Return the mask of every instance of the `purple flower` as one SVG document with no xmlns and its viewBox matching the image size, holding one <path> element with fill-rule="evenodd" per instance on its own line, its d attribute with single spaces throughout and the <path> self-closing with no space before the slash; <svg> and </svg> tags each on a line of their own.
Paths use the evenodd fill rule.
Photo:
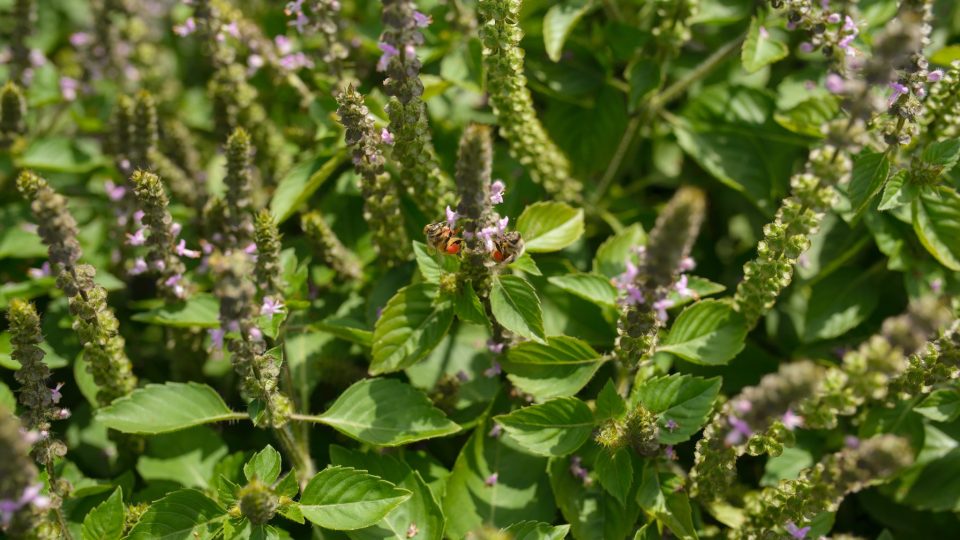
<svg viewBox="0 0 960 540">
<path fill-rule="evenodd" d="M 29 277 L 33 279 L 39 279 L 51 276 L 52 274 L 50 265 L 48 261 L 46 261 L 38 268 L 32 268 L 27 271 Z"/>
<path fill-rule="evenodd" d="M 417 27 L 424 28 L 430 25 L 432 21 L 431 17 L 420 12 L 415 10 L 412 15 L 414 22 Z"/>
<path fill-rule="evenodd" d="M 25 430 L 22 428 L 20 428 L 20 434 L 24 442 L 28 445 L 32 445 L 44 439 L 45 437 L 44 433 L 30 430 Z"/>
<path fill-rule="evenodd" d="M 131 276 L 140 275 L 148 270 L 148 266 L 146 262 L 143 258 L 136 258 L 132 266 L 128 272 Z"/>
<path fill-rule="evenodd" d="M 185 289 L 181 282 L 183 278 L 182 274 L 177 273 L 171 276 L 164 281 L 164 284 L 172 289 L 177 297 L 182 298 L 185 294 Z"/>
<path fill-rule="evenodd" d="M 44 509 L 48 507 L 50 503 L 50 499 L 40 494 L 43 485 L 38 483 L 27 487 L 17 501 L 6 499 L 0 500 L 0 524 L 4 527 L 8 526 L 12 520 L 14 514 L 27 505 L 32 504 L 35 508 Z"/>
<path fill-rule="evenodd" d="M 470 378 L 469 374 L 465 371 L 461 369 L 456 374 L 458 381 L 463 382 L 467 382 L 471 379 Z"/>
<path fill-rule="evenodd" d="M 844 92 L 845 88 L 845 80 L 839 75 L 835 73 L 831 73 L 826 77 L 825 86 L 830 93 L 838 94 Z"/>
<path fill-rule="evenodd" d="M 196 22 L 193 17 L 189 17 L 182 25 L 175 25 L 173 28 L 173 32 L 179 36 L 184 37 L 189 35 L 195 32 L 197 28 Z"/>
<path fill-rule="evenodd" d="M 416 57 L 416 49 L 412 43 L 409 43 L 404 46 L 404 50 L 405 58 L 410 61 L 414 60 Z"/>
<path fill-rule="evenodd" d="M 394 136 L 386 127 L 381 130 L 381 139 L 384 144 L 390 145 L 394 145 Z"/>
<path fill-rule="evenodd" d="M 263 57 L 257 54 L 250 54 L 247 59 L 248 72 L 248 76 L 251 76 L 257 72 L 265 63 Z"/>
<path fill-rule="evenodd" d="M 499 438 L 502 434 L 502 426 L 499 426 L 501 425 L 495 423 L 488 433 L 488 436 L 494 438 Z"/>
<path fill-rule="evenodd" d="M 927 78 L 928 82 L 939 82 L 943 77 L 943 71 L 939 69 L 929 72 Z"/>
<path fill-rule="evenodd" d="M 802 52 L 807 53 L 811 53 L 814 49 L 814 47 L 812 43 L 808 42 L 802 42 L 799 46 L 799 48 Z"/>
<path fill-rule="evenodd" d="M 57 384 L 54 388 L 50 389 L 50 398 L 52 403 L 58 404 L 62 397 L 61 388 L 65 385 L 62 382 Z"/>
<path fill-rule="evenodd" d="M 662 322 L 666 322 L 668 318 L 667 308 L 668 309 L 674 305 L 673 301 L 665 298 L 655 301 L 652 308 L 656 311 L 657 318 Z"/>
<path fill-rule="evenodd" d="M 668 419 L 668 420 L 665 425 L 668 431 L 672 432 L 676 430 L 679 426 L 677 422 L 673 419 Z"/>
<path fill-rule="evenodd" d="M 889 104 L 891 105 L 895 103 L 901 96 L 909 93 L 909 89 L 904 85 L 898 82 L 891 82 L 889 85 L 892 91 L 892 93 L 889 99 Z"/>
<path fill-rule="evenodd" d="M 943 280 L 940 278 L 934 278 L 930 283 L 930 287 L 931 291 L 935 294 L 940 294 L 943 289 Z M 47 269 L 49 272 L 49 267 L 46 262 Z"/>
<path fill-rule="evenodd" d="M 725 443 L 729 446 L 740 444 L 745 438 L 749 438 L 753 433 L 753 431 L 745 421 L 735 416 L 732 415 L 727 418 L 729 423 L 733 429 L 729 432 L 725 438 Z"/>
<path fill-rule="evenodd" d="M 258 342 L 263 340 L 263 335 L 260 329 L 256 327 L 252 327 L 249 331 L 249 339 L 252 341 Z"/>
<path fill-rule="evenodd" d="M 289 25 L 295 27 L 298 33 L 303 33 L 305 28 L 310 22 L 306 15 L 301 11 L 296 13 L 295 19 L 289 23 Z"/>
<path fill-rule="evenodd" d="M 128 233 L 126 235 L 127 239 L 127 243 L 132 246 L 138 246 L 143 245 L 146 241 L 145 230 L 144 228 L 140 228 L 132 234 Z"/>
<path fill-rule="evenodd" d="M 491 487 L 495 485 L 497 483 L 498 479 L 498 473 L 494 472 L 485 479 L 484 482 L 486 486 Z"/>
<path fill-rule="evenodd" d="M 392 45 L 381 41 L 378 45 L 379 49 L 383 52 L 377 64 L 377 71 L 381 72 L 385 71 L 391 58 L 399 55 L 399 51 Z"/>
<path fill-rule="evenodd" d="M 121 200 L 124 196 L 126 192 L 126 188 L 124 186 L 120 186 L 109 180 L 107 180 L 104 185 L 108 199 L 114 202 Z"/>
<path fill-rule="evenodd" d="M 491 367 L 486 369 L 483 373 L 486 377 L 490 378 L 495 377 L 502 373 L 502 369 L 499 362 L 493 361 Z"/>
<path fill-rule="evenodd" d="M 264 298 L 260 311 L 261 316 L 271 316 L 284 312 L 285 305 L 279 300 L 269 296 Z"/>
<path fill-rule="evenodd" d="M 253 242 L 252 242 L 246 246 L 243 251 L 247 254 L 250 255 L 255 255 L 257 251 L 257 247 L 255 243 Z"/>
<path fill-rule="evenodd" d="M 678 460 L 677 455 L 673 446 L 669 445 L 664 448 L 664 454 L 667 459 L 673 461 Z"/>
<path fill-rule="evenodd" d="M 801 528 L 797 527 L 793 522 L 789 522 L 785 525 L 785 529 L 790 535 L 790 536 L 797 540 L 801 540 L 805 539 L 812 527 L 808 526 Z"/>
<path fill-rule="evenodd" d="M 804 420 L 802 416 L 798 415 L 791 410 L 793 409 L 788 409 L 784 415 L 782 416 L 781 421 L 788 430 L 793 430 L 799 427 L 802 427 Z"/>
<path fill-rule="evenodd" d="M 486 344 L 487 348 L 490 352 L 494 354 L 498 354 L 502 353 L 505 345 L 492 339 L 489 339 Z"/>
<path fill-rule="evenodd" d="M 685 257 L 680 263 L 678 270 L 681 272 L 687 272 L 695 269 L 696 265 L 695 260 L 691 257 Z"/>
<path fill-rule="evenodd" d="M 219 351 L 223 349 L 225 333 L 225 330 L 221 328 L 207 330 L 210 337 L 212 350 Z"/>
<path fill-rule="evenodd" d="M 499 204 L 503 203 L 503 198 L 505 191 L 505 185 L 503 181 L 498 179 L 491 184 L 490 189 L 490 199 L 492 204 Z"/>
<path fill-rule="evenodd" d="M 847 448 L 854 449 L 858 448 L 860 445 L 860 439 L 853 435 L 847 435 L 844 439 L 844 444 Z"/>
<path fill-rule="evenodd" d="M 626 300 L 627 304 L 631 305 L 642 304 L 646 302 L 642 289 L 636 286 L 631 284 L 626 288 L 627 295 Z"/>
<path fill-rule="evenodd" d="M 303 68 L 310 68 L 314 67 L 313 61 L 302 52 L 295 52 L 281 57 L 279 61 L 281 67 L 289 71 L 294 71 Z"/>
<path fill-rule="evenodd" d="M 734 408 L 742 414 L 751 411 L 753 407 L 751 402 L 745 399 L 741 399 L 734 403 Z"/>
<path fill-rule="evenodd" d="M 69 40 L 70 44 L 78 48 L 88 44 L 92 41 L 90 34 L 85 32 L 76 32 L 70 35 Z"/>
<path fill-rule="evenodd" d="M 762 25 L 759 29 L 758 33 L 761 38 L 765 39 L 769 39 L 769 33 L 767 29 L 763 26 Z"/>
<path fill-rule="evenodd" d="M 75 79 L 68 77 L 60 77 L 59 82 L 59 86 L 62 96 L 65 101 L 74 101 L 77 97 L 77 91 L 81 84 Z"/>
<path fill-rule="evenodd" d="M 145 216 L 145 212 L 142 210 L 138 210 L 134 212 L 133 217 L 135 222 L 138 227 L 143 227 L 142 220 Z"/>
<path fill-rule="evenodd" d="M 459 215 L 456 211 L 452 210 L 448 204 L 445 209 L 445 213 L 446 219 L 448 225 L 451 229 L 455 228 Z"/>
<path fill-rule="evenodd" d="M 570 466 L 569 468 L 571 475 L 581 480 L 584 484 L 588 484 L 590 480 L 589 471 L 582 466 L 582 459 L 578 456 L 573 456 L 570 460 Z"/>
<path fill-rule="evenodd" d="M 182 230 L 182 226 L 181 224 L 177 222 L 173 222 L 170 227 L 172 235 L 175 237 L 179 235 Z"/>
<path fill-rule="evenodd" d="M 64 408 L 63 408 L 59 410 L 57 414 L 59 419 L 64 420 L 70 418 L 71 414 L 71 413 L 68 409 Z"/>
<path fill-rule="evenodd" d="M 682 274 L 674 286 L 674 287 L 678 294 L 682 297 L 688 297 L 692 298 L 696 296 L 696 292 L 688 286 L 688 277 L 686 274 Z"/>
<path fill-rule="evenodd" d="M 186 243 L 184 239 L 181 239 L 175 248 L 175 252 L 180 256 L 190 258 L 198 258 L 202 255 L 199 251 L 186 248 Z"/>
<path fill-rule="evenodd" d="M 274 38 L 274 42 L 280 55 L 285 55 L 291 53 L 293 47 L 290 39 L 283 35 L 279 35 Z"/>
<path fill-rule="evenodd" d="M 234 38 L 239 39 L 240 35 L 239 29 L 236 21 L 233 21 L 223 26 L 222 30 Z"/>
</svg>

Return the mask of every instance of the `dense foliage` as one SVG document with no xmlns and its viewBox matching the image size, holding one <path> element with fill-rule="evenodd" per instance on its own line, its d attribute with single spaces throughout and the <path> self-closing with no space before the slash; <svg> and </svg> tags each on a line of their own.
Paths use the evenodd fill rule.
<svg viewBox="0 0 960 540">
<path fill-rule="evenodd" d="M 78 540 L 244 538 L 405 539 L 950 538 L 960 529 L 960 301 L 960 44 L 960 5 L 950 0 L 292 0 L 0 0 L 4 12 L 0 101 L 0 535 L 12 538 Z"/>
</svg>

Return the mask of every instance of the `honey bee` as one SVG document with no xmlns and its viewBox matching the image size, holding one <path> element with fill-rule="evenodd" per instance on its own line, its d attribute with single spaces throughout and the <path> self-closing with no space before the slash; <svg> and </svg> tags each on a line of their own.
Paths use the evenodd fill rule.
<svg viewBox="0 0 960 540">
<path fill-rule="evenodd" d="M 460 237 L 456 236 L 456 232 L 445 222 L 437 222 L 425 226 L 423 231 L 429 245 L 441 252 L 449 254 L 458 254 L 461 249 L 463 241 Z"/>
<path fill-rule="evenodd" d="M 514 261 L 522 255 L 524 251 L 524 242 L 519 232 L 512 231 L 497 235 L 493 239 L 494 248 L 492 252 L 492 256 L 495 261 L 500 264 L 508 264 Z"/>
</svg>

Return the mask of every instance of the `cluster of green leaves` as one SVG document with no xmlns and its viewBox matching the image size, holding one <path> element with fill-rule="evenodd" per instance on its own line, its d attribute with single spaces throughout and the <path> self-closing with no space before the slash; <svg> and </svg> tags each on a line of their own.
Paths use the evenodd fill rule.
<svg viewBox="0 0 960 540">
<path fill-rule="evenodd" d="M 410 538 L 620 539 L 737 537 L 759 489 L 793 479 L 841 446 L 845 436 L 902 435 L 917 458 L 886 485 L 861 492 L 835 511 L 811 517 L 807 539 L 834 532 L 900 538 L 947 536 L 959 526 L 960 487 L 949 481 L 960 471 L 960 386 L 951 381 L 886 407 L 871 402 L 834 430 L 801 429 L 783 454 L 740 463 L 737 487 L 725 501 L 697 500 L 686 491 L 696 441 L 726 399 L 800 357 L 834 365 L 837 349 L 856 347 L 912 301 L 934 293 L 947 303 L 960 288 L 960 139 L 919 139 L 910 148 L 865 147 L 854 156 L 852 173 L 794 271 L 794 281 L 755 330 L 734 307 L 730 297 L 808 150 L 825 142 L 821 125 L 844 114 L 841 100 L 822 87 L 828 64 L 796 52 L 803 37 L 787 33 L 783 13 L 749 1 L 525 0 L 520 19 L 526 76 L 544 126 L 584 185 L 582 208 L 550 200 L 498 139 L 492 173 L 508 186 L 499 210 L 522 236 L 526 252 L 508 265 L 493 265 L 488 291 L 456 279 L 464 259 L 429 248 L 420 231 L 443 216 L 424 216 L 408 192 L 400 202 L 410 243 L 407 262 L 385 268 L 373 246 L 331 91 L 346 81 L 358 82 L 379 129 L 387 123 L 377 63 L 380 2 L 342 2 L 337 31 L 351 48 L 348 74 L 320 62 L 326 44 L 310 30 L 297 36 L 277 2 L 244 2 L 243 23 L 269 36 L 288 35 L 318 66 L 286 72 L 252 71 L 249 78 L 295 165 L 256 190 L 255 205 L 268 209 L 282 231 L 283 312 L 256 321 L 283 370 L 280 383 L 297 407 L 288 427 L 316 468 L 306 472 L 274 433 L 254 427 L 264 405 L 241 398 L 226 352 L 209 352 L 205 333 L 222 325 L 211 276 L 188 260 L 196 292 L 178 302 L 160 300 L 151 279 L 123 275 L 123 238 L 103 185 L 124 182 L 105 140 L 115 96 L 143 87 L 157 96 L 160 119 L 177 120 L 194 136 L 208 197 L 223 195 L 224 162 L 201 45 L 169 30 L 192 13 L 186 6 L 143 11 L 150 55 L 129 59 L 145 75 L 141 81 L 87 78 L 78 98 L 67 100 L 59 79 L 80 77 L 88 54 L 69 45 L 72 32 L 97 28 L 81 0 L 42 2 L 30 44 L 47 55 L 27 87 L 28 129 L 16 145 L 0 151 L 0 311 L 14 298 L 33 299 L 42 313 L 45 359 L 73 416 L 53 428 L 70 450 L 41 480 L 60 479 L 71 485 L 60 507 L 69 537 L 80 539 L 269 538 L 399 539 Z M 37 272 L 47 255 L 12 184 L 18 171 L 30 168 L 70 198 L 84 254 L 109 296 L 142 386 L 102 408 L 72 325 L 73 317 L 54 277 Z M 639 365 L 614 356 L 623 291 L 616 286 L 672 191 L 688 183 L 703 189 L 709 201 L 707 219 L 693 252 L 697 265 L 685 282 L 693 294 L 670 293 L 668 318 L 654 354 Z M 433 17 L 420 53 L 424 94 L 439 162 L 453 171 L 458 135 L 470 122 L 495 123 L 483 99 L 485 82 L 471 3 L 422 0 L 418 8 Z M 362 266 L 362 277 L 348 280 L 325 263 L 295 217 L 316 210 Z M 10 333 L 0 325 L 0 407 L 16 410 L 17 386 Z M 863 36 L 872 36 L 896 14 L 896 0 L 860 1 Z M 960 6 L 938 1 L 934 49 L 960 35 Z M 174 196 L 170 210 L 191 247 L 199 243 L 200 213 Z M 960 55 L 955 45 L 931 54 L 941 68 Z M 664 30 L 683 27 L 693 34 L 679 49 Z M 652 437 L 642 453 L 633 444 L 641 428 Z"/>
</svg>

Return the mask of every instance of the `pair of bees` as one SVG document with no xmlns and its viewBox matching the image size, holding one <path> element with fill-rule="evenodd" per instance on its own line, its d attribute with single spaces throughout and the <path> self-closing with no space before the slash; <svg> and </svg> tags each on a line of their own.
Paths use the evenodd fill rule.
<svg viewBox="0 0 960 540">
<path fill-rule="evenodd" d="M 445 221 L 425 225 L 424 232 L 429 245 L 441 252 L 457 256 L 461 251 L 463 244 L 463 239 L 456 234 L 460 231 L 452 229 Z M 492 239 L 494 248 L 491 253 L 493 260 L 499 264 L 508 264 L 514 261 L 523 253 L 524 247 L 523 241 L 519 233 L 514 231 L 494 235 Z"/>
</svg>

